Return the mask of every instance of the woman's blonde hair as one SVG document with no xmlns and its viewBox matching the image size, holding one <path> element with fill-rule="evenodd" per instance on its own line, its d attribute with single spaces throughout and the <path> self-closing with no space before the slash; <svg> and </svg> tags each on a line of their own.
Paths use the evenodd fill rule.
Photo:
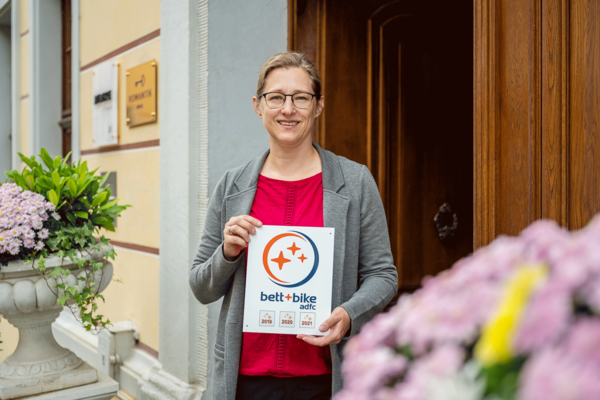
<svg viewBox="0 0 600 400">
<path fill-rule="evenodd" d="M 309 75 L 313 91 L 316 96 L 317 100 L 321 98 L 321 79 L 318 71 L 316 67 L 304 54 L 296 52 L 282 52 L 271 56 L 263 65 L 260 71 L 257 87 L 256 97 L 260 99 L 260 97 L 263 93 L 267 78 L 269 73 L 275 69 L 280 68 L 285 68 L 287 69 L 296 67 L 304 69 Z"/>
</svg>

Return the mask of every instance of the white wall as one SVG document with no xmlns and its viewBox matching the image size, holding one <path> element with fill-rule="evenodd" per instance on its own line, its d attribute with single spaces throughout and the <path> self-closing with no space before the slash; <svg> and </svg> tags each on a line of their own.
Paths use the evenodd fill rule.
<svg viewBox="0 0 600 400">
<path fill-rule="evenodd" d="M 261 120 L 254 112 L 252 105 L 252 97 L 255 92 L 260 68 L 270 55 L 287 50 L 287 0 L 218 0 L 209 2 L 209 44 L 208 48 L 209 76 L 209 169 L 210 173 L 209 194 L 226 170 L 243 164 L 260 154 L 268 148 L 268 137 Z"/>
</svg>

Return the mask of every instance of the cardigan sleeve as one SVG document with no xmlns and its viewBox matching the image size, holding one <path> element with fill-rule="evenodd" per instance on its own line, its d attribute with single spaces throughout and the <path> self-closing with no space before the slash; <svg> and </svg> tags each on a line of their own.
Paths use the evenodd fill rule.
<svg viewBox="0 0 600 400">
<path fill-rule="evenodd" d="M 369 321 L 385 307 L 397 293 L 398 281 L 398 274 L 393 262 L 385 212 L 376 183 L 366 166 L 362 166 L 360 176 L 361 199 L 360 208 L 361 213 L 358 276 L 358 289 L 349 300 L 341 305 L 348 313 L 351 319 L 351 327 L 350 336 L 358 333 L 363 325 Z"/>
<path fill-rule="evenodd" d="M 244 257 L 243 252 L 233 261 L 228 261 L 223 254 L 223 231 L 224 227 L 221 220 L 227 177 L 227 172 L 217 185 L 209 203 L 208 211 L 206 217 L 204 230 L 197 253 L 195 257 L 189 277 L 190 286 L 195 297 L 203 304 L 209 304 L 221 298 L 226 292 L 234 273 Z"/>
</svg>

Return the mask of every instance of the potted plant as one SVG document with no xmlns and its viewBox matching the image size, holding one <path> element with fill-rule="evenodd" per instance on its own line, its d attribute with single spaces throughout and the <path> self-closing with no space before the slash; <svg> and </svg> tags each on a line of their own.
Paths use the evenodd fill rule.
<svg viewBox="0 0 600 400">
<path fill-rule="evenodd" d="M 503 236 L 433 278 L 425 278 L 422 289 L 411 295 L 403 295 L 389 313 L 381 314 L 363 328 L 360 334 L 350 340 L 345 349 L 346 358 L 343 364 L 345 386 L 335 399 L 470 400 L 581 400 L 600 399 L 600 267 L 600 215 L 583 229 L 572 233 L 550 221 L 537 221 L 516 237 Z"/>
<path fill-rule="evenodd" d="M 59 346 L 53 337 L 51 325 L 66 304 L 88 331 L 98 331 L 111 322 L 97 312 L 97 302 L 104 299 L 101 293 L 112 279 L 112 264 L 108 261 L 115 258 L 115 253 L 107 238 L 101 234 L 101 229 L 114 231 L 114 218 L 128 206 L 117 204 L 119 199 L 110 201 L 111 189 L 103 186 L 109 174 L 101 176 L 89 170 L 85 161 L 70 166 L 67 161 L 69 156 L 51 158 L 46 150 L 42 148 L 39 163 L 34 156 L 28 158 L 18 153 L 26 165 L 21 173 L 15 170 L 6 173 L 8 181 L 0 186 L 0 314 L 19 329 L 20 338 L 16 351 L 0 365 L 0 398 L 14 398 L 91 383 L 97 380 L 96 370 L 90 367 L 68 350 Z"/>
</svg>

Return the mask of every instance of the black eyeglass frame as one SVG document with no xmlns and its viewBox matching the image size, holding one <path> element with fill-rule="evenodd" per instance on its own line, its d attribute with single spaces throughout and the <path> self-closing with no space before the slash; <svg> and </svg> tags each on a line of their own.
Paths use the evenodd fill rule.
<svg viewBox="0 0 600 400">
<path fill-rule="evenodd" d="M 296 108 L 301 109 L 306 109 L 310 108 L 312 104 L 312 100 L 316 97 L 316 94 L 311 93 L 307 92 L 302 92 L 291 94 L 285 94 L 281 92 L 269 92 L 261 95 L 260 97 L 264 97 L 266 105 L 271 109 L 277 109 L 282 108 L 287 100 L 287 97 L 291 97 L 292 103 Z M 274 93 L 279 94 L 285 97 L 282 105 L 278 107 L 273 107 L 269 106 L 268 102 L 265 96 L 269 94 L 273 94 Z M 297 95 L 301 95 L 300 94 L 308 95 L 312 95 L 309 106 L 304 108 L 296 106 L 293 96 Z"/>
</svg>

